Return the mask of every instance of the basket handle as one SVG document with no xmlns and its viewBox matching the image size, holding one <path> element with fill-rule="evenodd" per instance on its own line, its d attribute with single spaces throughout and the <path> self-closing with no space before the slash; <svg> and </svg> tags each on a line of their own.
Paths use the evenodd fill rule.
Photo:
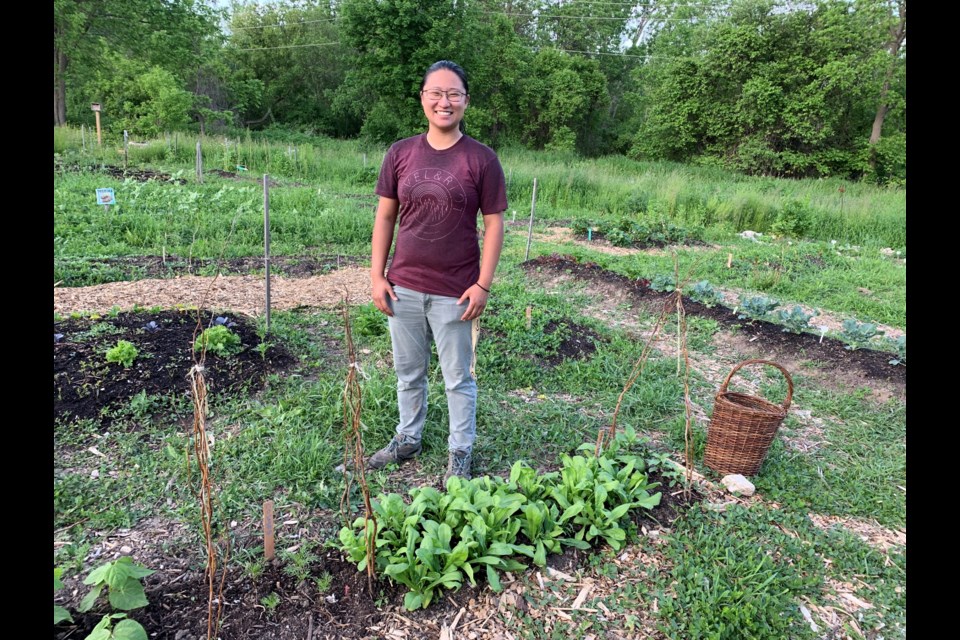
<svg viewBox="0 0 960 640">
<path fill-rule="evenodd" d="M 783 406 L 785 412 L 788 410 L 791 403 L 793 392 L 793 385 L 792 378 L 787 370 L 779 364 L 771 361 L 759 359 L 748 359 L 736 365 L 727 376 L 720 388 L 719 393 L 726 393 L 728 384 L 735 373 L 744 366 L 751 364 L 763 364 L 775 367 L 784 375 L 788 384 L 788 391 Z"/>
</svg>

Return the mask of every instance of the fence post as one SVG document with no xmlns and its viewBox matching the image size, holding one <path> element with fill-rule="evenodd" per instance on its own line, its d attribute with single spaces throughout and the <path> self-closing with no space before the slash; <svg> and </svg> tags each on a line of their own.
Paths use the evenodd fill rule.
<svg viewBox="0 0 960 640">
<path fill-rule="evenodd" d="M 533 187 L 531 206 L 531 211 L 528 230 L 528 236 L 527 241 L 524 261 L 528 261 L 531 244 L 533 225 L 534 223 L 535 207 L 537 188 L 537 178 L 534 178 Z"/>
<path fill-rule="evenodd" d="M 266 332 L 269 333 L 270 327 L 270 312 L 271 308 L 270 291 L 270 237 L 269 214 L 269 181 L 268 174 L 263 174 L 263 181 L 264 222 L 264 244 L 266 292 L 265 310 Z"/>
</svg>

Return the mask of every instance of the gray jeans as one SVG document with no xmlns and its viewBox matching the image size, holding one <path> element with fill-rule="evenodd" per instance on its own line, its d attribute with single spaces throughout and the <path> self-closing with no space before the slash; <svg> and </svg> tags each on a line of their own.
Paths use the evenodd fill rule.
<svg viewBox="0 0 960 640">
<path fill-rule="evenodd" d="M 444 380 L 449 412 L 449 429 L 448 446 L 450 450 L 471 451 L 476 437 L 476 409 L 477 385 L 471 371 L 474 354 L 472 335 L 472 322 L 460 320 L 469 303 L 457 304 L 457 298 L 417 292 L 400 286 L 393 286 L 398 301 L 389 300 L 394 315 L 388 318 L 393 348 L 394 367 L 398 378 L 397 393 L 400 419 L 396 432 L 420 442 L 426 417 L 428 388 L 428 374 L 432 341 L 436 342 L 439 361 Z"/>
</svg>

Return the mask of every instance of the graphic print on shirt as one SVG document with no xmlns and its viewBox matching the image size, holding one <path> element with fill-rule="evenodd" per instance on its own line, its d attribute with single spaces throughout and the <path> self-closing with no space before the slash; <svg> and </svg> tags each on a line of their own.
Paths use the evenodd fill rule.
<svg viewBox="0 0 960 640">
<path fill-rule="evenodd" d="M 457 228 L 464 213 L 466 204 L 466 196 L 462 186 L 455 176 L 443 169 L 429 168 L 410 173 L 402 180 L 401 189 L 404 193 L 401 200 L 406 202 L 405 215 L 412 215 L 416 217 L 409 226 L 412 234 L 421 240 L 432 241 L 443 239 Z"/>
</svg>

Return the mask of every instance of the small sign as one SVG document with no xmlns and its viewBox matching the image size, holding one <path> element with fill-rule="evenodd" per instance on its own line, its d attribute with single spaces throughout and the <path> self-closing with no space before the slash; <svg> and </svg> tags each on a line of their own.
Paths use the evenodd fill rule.
<svg viewBox="0 0 960 640">
<path fill-rule="evenodd" d="M 91 106 L 92 111 L 96 112 L 100 112 L 101 111 L 101 107 L 100 103 L 92 103 Z"/>
<path fill-rule="evenodd" d="M 96 190 L 97 204 L 102 205 L 112 205 L 116 204 L 115 201 L 114 188 L 97 188 Z"/>
</svg>

